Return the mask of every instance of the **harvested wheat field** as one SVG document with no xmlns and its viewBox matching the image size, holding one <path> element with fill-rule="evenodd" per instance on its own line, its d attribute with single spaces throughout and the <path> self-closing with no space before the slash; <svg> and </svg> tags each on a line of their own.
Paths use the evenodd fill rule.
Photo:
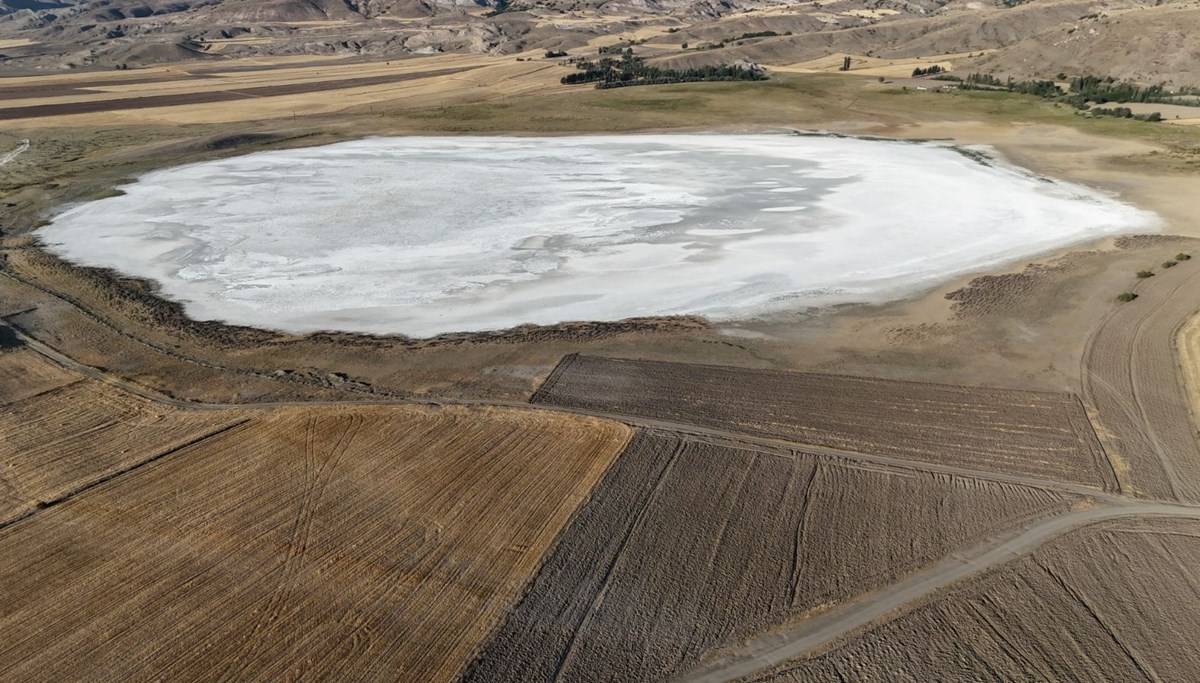
<svg viewBox="0 0 1200 683">
<path fill-rule="evenodd" d="M 788 450 L 750 449 L 687 438 L 671 432 L 641 431 L 559 540 L 521 602 L 466 672 L 464 681 L 658 681 L 685 671 L 708 651 L 738 643 L 771 626 L 885 584 L 971 540 L 1030 519 L 1065 511 L 1075 500 L 1047 490 L 889 468 L 863 468 Z"/>
<path fill-rule="evenodd" d="M 0 349 L 0 405 L 17 401 L 60 387 L 79 378 L 28 350 L 19 348 L 6 350 Z"/>
<path fill-rule="evenodd" d="M 1117 481 L 1077 397 L 1065 394 L 931 384 L 841 376 L 568 355 L 531 399 L 537 403 L 668 420 L 870 454 L 1075 483 L 1107 490 L 1117 490 Z"/>
<path fill-rule="evenodd" d="M 450 680 L 512 602 L 558 532 L 628 439 L 628 428 L 613 422 L 524 411 L 396 407 L 279 409 L 112 480 L 0 530 L 0 630 L 9 635 L 0 644 L 0 668 L 10 680 Z"/>
<path fill-rule="evenodd" d="M 988 575 L 947 592 L 933 602 L 865 633 L 828 652 L 752 680 L 791 683 L 840 680 L 896 682 L 943 680 L 949 671 L 956 680 L 989 681 L 1035 680 L 1058 681 L 1193 681 L 1200 666 L 1200 651 L 1195 646 L 1195 634 L 1200 628 L 1200 612 L 1193 608 L 1200 597 L 1200 520 L 1152 519 L 1104 522 L 1073 532 Z"/>
<path fill-rule="evenodd" d="M 0 525 L 109 476 L 229 428 L 244 417 L 236 411 L 199 412 L 157 404 L 94 381 L 83 380 L 0 407 Z"/>
</svg>

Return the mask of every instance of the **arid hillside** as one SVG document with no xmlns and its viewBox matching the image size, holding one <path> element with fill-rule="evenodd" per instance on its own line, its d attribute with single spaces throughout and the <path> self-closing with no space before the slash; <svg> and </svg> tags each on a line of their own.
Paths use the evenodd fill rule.
<svg viewBox="0 0 1200 683">
<path fill-rule="evenodd" d="M 202 0 L 117 3 L 95 0 L 9 0 L 0 4 L 0 71 L 28 72 L 84 68 L 123 69 L 163 63 L 292 56 L 394 59 L 445 52 L 540 57 L 544 54 L 592 55 L 600 45 L 636 45 L 639 53 L 664 65 L 678 67 L 749 62 L 785 68 L 832 56 L 890 60 L 955 56 L 951 66 L 958 71 L 979 70 L 1022 78 L 1093 73 L 1146 82 L 1193 86 L 1199 80 L 1200 5 L 1188 0 L 1153 4 L 1142 0 L 1032 0 L 884 2 L 877 0 L 841 0 L 795 3 L 755 0 L 715 2 L 708 0 L 532 0 Z"/>
</svg>

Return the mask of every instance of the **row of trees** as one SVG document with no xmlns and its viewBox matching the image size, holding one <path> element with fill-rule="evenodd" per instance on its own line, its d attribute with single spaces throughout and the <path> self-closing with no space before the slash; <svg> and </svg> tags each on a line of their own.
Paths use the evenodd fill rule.
<svg viewBox="0 0 1200 683">
<path fill-rule="evenodd" d="M 1080 109 L 1088 109 L 1091 104 L 1124 103 L 1156 103 L 1200 106 L 1200 99 L 1181 97 L 1200 91 L 1200 89 L 1183 87 L 1178 91 L 1167 90 L 1163 85 L 1141 86 L 1133 83 L 1120 81 L 1110 76 L 1104 77 L 1088 75 L 1071 78 L 1066 92 L 1055 81 L 1043 80 L 1017 81 L 1011 78 L 1003 81 L 990 74 L 971 73 L 958 86 L 963 89 L 1003 89 L 1007 91 L 1033 95 L 1066 103 Z M 1066 76 L 1060 73 L 1060 80 L 1066 80 Z"/>
<path fill-rule="evenodd" d="M 598 89 L 632 86 L 707 81 L 750 81 L 765 80 L 766 76 L 760 68 L 735 65 L 720 65 L 683 69 L 666 69 L 648 65 L 628 48 L 619 60 L 605 57 L 596 61 L 582 60 L 576 62 L 577 71 L 560 79 L 563 84 L 595 83 Z"/>
<path fill-rule="evenodd" d="M 943 68 L 936 64 L 926 68 L 917 67 L 913 70 L 912 75 L 913 77 L 930 76 L 940 74 L 943 72 Z"/>
</svg>

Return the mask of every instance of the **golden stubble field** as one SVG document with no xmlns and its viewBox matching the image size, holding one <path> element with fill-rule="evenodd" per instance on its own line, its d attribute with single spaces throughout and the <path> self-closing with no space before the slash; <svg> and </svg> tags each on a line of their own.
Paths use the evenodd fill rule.
<svg viewBox="0 0 1200 683">
<path fill-rule="evenodd" d="M 227 678 L 233 680 L 451 680 L 518 594 L 554 538 L 630 436 L 624 425 L 595 419 L 506 410 L 399 406 L 250 410 L 234 425 L 0 528 L 0 625 L 9 636 L 0 646 L 0 666 L 12 680 L 124 680 Z M 100 453 L 123 452 L 118 446 L 94 441 L 73 425 L 137 420 L 137 410 L 118 421 L 107 402 L 123 400 L 89 387 L 93 395 L 73 403 L 77 418 L 38 409 L 39 419 L 64 425 L 57 441 Z M 45 464 L 52 437 L 11 449 L 13 429 L 38 423 L 12 411 L 42 407 L 22 401 L 6 409 L 5 458 L 26 466 Z M 131 452 L 155 447 L 128 423 L 122 428 Z M 194 411 L 203 420 L 229 422 L 228 411 Z M 157 419 L 180 424 L 178 410 Z"/>
</svg>

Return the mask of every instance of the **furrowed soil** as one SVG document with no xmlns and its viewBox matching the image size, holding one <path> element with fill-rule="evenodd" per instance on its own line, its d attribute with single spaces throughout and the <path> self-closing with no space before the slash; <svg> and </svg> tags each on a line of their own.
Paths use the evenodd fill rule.
<svg viewBox="0 0 1200 683">
<path fill-rule="evenodd" d="M 0 526 L 107 476 L 226 429 L 243 417 L 234 411 L 201 412 L 163 406 L 92 381 L 79 381 L 0 407 Z"/>
<path fill-rule="evenodd" d="M 0 348 L 0 405 L 15 402 L 56 388 L 77 380 L 76 376 L 68 372 L 28 350 L 18 348 L 5 351 Z"/>
<path fill-rule="evenodd" d="M 883 585 L 971 540 L 1024 521 L 1064 511 L 1079 499 L 1047 490 L 909 470 L 857 466 L 786 449 L 749 448 L 685 437 L 670 431 L 641 430 L 554 547 L 520 603 L 466 671 L 463 681 L 647 681 L 679 675 L 712 649 L 738 644 L 757 632 Z"/>
<path fill-rule="evenodd" d="M 1200 521 L 1159 518 L 1099 523 L 1073 532 L 996 571 L 945 593 L 930 603 L 856 637 L 830 651 L 751 680 L 775 683 L 801 683 L 838 680 L 897 682 L 943 681 L 950 671 L 957 680 L 988 681 L 1038 680 L 1077 681 L 1192 681 L 1200 667 L 1200 652 L 1194 645 L 1194 635 L 1200 628 L 1200 612 L 1193 608 L 1200 597 Z"/>
<path fill-rule="evenodd" d="M 1074 395 L 906 382 L 843 376 L 579 356 L 570 356 L 552 373 L 531 400 L 536 403 L 669 420 L 863 453 L 1071 482 L 1108 490 L 1117 490 L 1117 481 L 1079 400 Z"/>
<path fill-rule="evenodd" d="M 0 668 L 8 680 L 452 680 L 537 567 L 548 546 L 629 438 L 626 426 L 595 419 L 508 410 L 396 406 L 261 410 L 245 423 L 92 488 L 0 530 L 0 628 L 8 635 L 0 645 Z"/>
<path fill-rule="evenodd" d="M 1095 408 L 1111 449 L 1126 469 L 1130 492 L 1144 496 L 1200 502 L 1200 446 L 1185 374 L 1195 372 L 1193 350 L 1177 337 L 1187 321 L 1200 309 L 1200 271 L 1191 260 L 1168 269 L 1159 269 L 1155 276 L 1140 281 L 1132 290 L 1139 298 L 1113 307 L 1089 342 L 1082 369 L 1085 397 Z M 1187 370 L 1181 370 L 1181 361 L 1187 364 Z"/>
</svg>

